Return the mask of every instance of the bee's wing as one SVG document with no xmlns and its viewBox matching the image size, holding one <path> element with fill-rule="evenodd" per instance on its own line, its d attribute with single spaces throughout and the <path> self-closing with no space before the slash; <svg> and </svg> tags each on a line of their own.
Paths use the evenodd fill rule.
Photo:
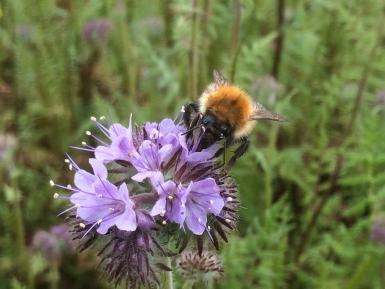
<svg viewBox="0 0 385 289">
<path fill-rule="evenodd" d="M 268 111 L 264 106 L 257 102 L 255 103 L 254 104 L 254 108 L 253 112 L 250 117 L 250 120 L 265 120 L 282 121 L 286 121 L 286 119 L 282 116 L 276 113 Z"/>
<path fill-rule="evenodd" d="M 228 85 L 231 83 L 224 77 L 222 73 L 216 70 L 214 70 L 213 73 L 214 82 L 217 86 Z"/>
</svg>

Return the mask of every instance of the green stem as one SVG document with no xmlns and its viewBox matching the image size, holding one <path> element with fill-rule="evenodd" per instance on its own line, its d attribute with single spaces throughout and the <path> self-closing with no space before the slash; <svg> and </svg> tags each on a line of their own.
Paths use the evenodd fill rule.
<svg viewBox="0 0 385 289">
<path fill-rule="evenodd" d="M 194 282 L 191 280 L 186 280 L 182 287 L 182 289 L 191 289 L 193 288 Z"/>
<path fill-rule="evenodd" d="M 198 25 L 197 16 L 198 0 L 192 0 L 192 11 L 191 32 L 191 36 L 189 56 L 190 74 L 189 96 L 191 100 L 195 100 L 197 96 L 198 76 L 198 53 L 197 49 Z"/>
<path fill-rule="evenodd" d="M 25 236 L 24 223 L 22 218 L 22 214 L 20 204 L 20 199 L 16 199 L 13 204 L 14 219 L 13 219 L 15 231 L 15 242 L 17 246 L 17 249 L 19 253 L 19 259 L 18 259 L 20 266 L 19 268 L 22 274 L 26 277 L 28 286 L 28 288 L 34 289 L 34 279 L 32 274 L 32 270 L 30 270 L 30 264 L 26 246 L 25 243 Z"/>
<path fill-rule="evenodd" d="M 166 274 L 165 289 L 173 289 L 173 271 L 167 271 Z M 172 268 L 171 259 L 170 257 L 166 257 L 166 266 L 169 266 L 167 267 Z"/>
</svg>

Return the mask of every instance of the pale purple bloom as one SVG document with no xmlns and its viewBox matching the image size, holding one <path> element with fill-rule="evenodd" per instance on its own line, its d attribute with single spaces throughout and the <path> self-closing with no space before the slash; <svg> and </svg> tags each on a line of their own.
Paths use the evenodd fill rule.
<svg viewBox="0 0 385 289">
<path fill-rule="evenodd" d="M 380 218 L 372 225 L 371 230 L 371 239 L 376 242 L 381 244 L 385 245 L 385 218 Z"/>
<path fill-rule="evenodd" d="M 110 140 L 110 144 L 103 143 L 95 149 L 95 158 L 103 162 L 108 163 L 117 160 L 121 160 L 128 161 L 130 156 L 135 152 L 133 141 L 132 133 L 131 116 L 128 129 L 122 125 L 117 123 L 110 126 L 108 130 L 102 125 L 98 122 L 96 122 L 99 128 Z"/>
<path fill-rule="evenodd" d="M 31 248 L 34 252 L 39 252 L 43 255 L 45 259 L 53 263 L 60 263 L 61 256 L 60 247 L 60 241 L 52 234 L 46 231 L 40 230 L 34 234 L 34 235 L 32 239 Z"/>
<path fill-rule="evenodd" d="M 83 40 L 89 43 L 95 43 L 101 42 L 99 43 L 105 42 L 113 27 L 112 23 L 110 20 L 101 18 L 103 19 L 98 19 L 89 21 L 85 24 L 82 30 L 82 36 Z"/>
<path fill-rule="evenodd" d="M 158 193 L 159 198 L 152 209 L 151 213 L 153 216 L 162 215 L 168 220 L 180 224 L 182 228 L 184 224 L 196 235 L 201 235 L 206 230 L 207 218 L 207 214 L 219 215 L 225 203 L 219 193 L 219 188 L 216 184 L 213 178 L 208 178 L 197 182 L 190 182 L 186 188 L 181 184 L 177 185 L 171 180 L 165 182 L 157 185 L 156 189 Z"/>
<path fill-rule="evenodd" d="M 133 176 L 132 179 L 138 182 L 142 182 L 144 180 L 148 178 L 154 183 L 156 183 L 161 179 L 162 175 L 161 169 L 164 164 L 169 161 L 172 155 L 173 147 L 171 144 L 166 144 L 160 148 L 157 144 L 152 142 L 146 139 L 139 148 L 139 153 L 134 153 L 132 157 L 130 158 L 130 162 L 137 171 L 138 173 Z"/>
<path fill-rule="evenodd" d="M 89 159 L 94 171 L 94 175 L 80 169 L 75 174 L 75 184 L 77 189 L 70 199 L 77 209 L 77 217 L 94 226 L 98 225 L 97 232 L 105 235 L 110 227 L 115 226 L 121 230 L 130 231 L 134 231 L 137 226 L 136 215 L 133 208 L 134 204 L 130 199 L 127 186 L 124 182 L 118 187 L 113 184 L 106 179 L 107 175 L 107 171 L 102 163 L 95 159 Z"/>
<path fill-rule="evenodd" d="M 168 220 L 172 222 L 178 223 L 182 228 L 186 215 L 186 206 L 185 208 L 186 200 L 186 191 L 181 184 L 177 185 L 171 179 L 165 182 L 161 182 L 156 185 L 156 190 L 158 194 L 158 199 L 151 211 L 151 215 L 155 216 L 159 215 L 164 217 Z"/>
<path fill-rule="evenodd" d="M 68 251 L 73 252 L 75 252 L 76 245 L 71 234 L 69 225 L 68 225 L 64 223 L 51 227 L 50 232 L 53 235 L 59 240 L 63 242 L 66 253 L 68 253 Z"/>
<path fill-rule="evenodd" d="M 207 215 L 210 213 L 218 217 L 224 206 L 224 201 L 220 194 L 220 190 L 216 183 L 214 179 L 210 178 L 205 179 L 197 182 L 190 182 L 189 186 L 186 189 L 186 201 L 185 205 L 186 209 L 186 217 L 185 222 L 187 226 L 193 233 L 197 235 L 201 235 L 206 229 L 207 219 Z"/>
</svg>

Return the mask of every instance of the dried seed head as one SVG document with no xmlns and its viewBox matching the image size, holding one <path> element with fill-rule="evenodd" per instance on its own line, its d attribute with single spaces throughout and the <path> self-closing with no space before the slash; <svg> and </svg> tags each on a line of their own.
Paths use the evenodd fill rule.
<svg viewBox="0 0 385 289">
<path fill-rule="evenodd" d="M 182 276 L 186 279 L 194 281 L 206 281 L 220 279 L 223 277 L 224 273 L 222 265 L 218 256 L 208 251 L 204 251 L 201 256 L 195 251 L 185 251 L 178 258 L 176 263 L 179 271 Z"/>
</svg>

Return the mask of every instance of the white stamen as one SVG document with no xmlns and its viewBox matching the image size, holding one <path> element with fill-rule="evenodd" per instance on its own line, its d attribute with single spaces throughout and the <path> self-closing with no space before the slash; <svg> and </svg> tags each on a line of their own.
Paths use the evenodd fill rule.
<svg viewBox="0 0 385 289">
<path fill-rule="evenodd" d="M 64 162 L 69 164 L 70 162 L 70 160 L 69 159 L 65 159 Z"/>
<path fill-rule="evenodd" d="M 97 222 L 98 226 L 99 225 L 103 222 L 103 219 L 99 219 Z"/>
<path fill-rule="evenodd" d="M 229 202 L 233 201 L 233 198 L 231 197 L 227 197 L 226 201 L 227 200 Z"/>
<path fill-rule="evenodd" d="M 55 199 L 59 198 L 59 194 L 58 193 L 54 193 L 53 198 Z"/>
<path fill-rule="evenodd" d="M 90 118 L 91 121 L 96 121 L 97 120 L 96 117 L 92 116 Z"/>
<path fill-rule="evenodd" d="M 214 204 L 214 201 L 212 200 L 210 200 L 210 204 Z"/>
<path fill-rule="evenodd" d="M 72 187 L 69 183 L 67 186 L 68 189 L 72 189 Z"/>
<path fill-rule="evenodd" d="M 184 113 L 185 111 L 185 107 L 183 105 L 180 111 Z"/>
<path fill-rule="evenodd" d="M 87 143 L 83 141 L 82 143 L 81 141 L 82 146 L 86 146 L 87 144 Z"/>
<path fill-rule="evenodd" d="M 79 227 L 84 228 L 85 228 L 85 224 L 83 223 L 79 223 Z"/>
<path fill-rule="evenodd" d="M 226 223 L 230 223 L 231 221 L 232 220 L 226 219 L 225 218 Z"/>
<path fill-rule="evenodd" d="M 90 131 L 86 131 L 86 135 L 90 136 L 91 134 L 91 132 Z"/>
<path fill-rule="evenodd" d="M 162 212 L 161 210 L 160 216 L 163 217 L 165 215 L 166 211 L 164 209 Z"/>
<path fill-rule="evenodd" d="M 206 129 L 203 125 L 202 128 L 202 129 L 204 133 Z"/>
<path fill-rule="evenodd" d="M 166 225 L 167 224 L 166 220 L 163 220 L 162 223 L 164 225 Z"/>
<path fill-rule="evenodd" d="M 71 165 L 70 163 L 69 166 L 68 166 L 70 171 L 72 171 L 73 167 L 72 163 Z"/>
<path fill-rule="evenodd" d="M 75 207 L 80 208 L 82 206 L 80 204 L 76 204 Z"/>
<path fill-rule="evenodd" d="M 49 182 L 50 186 L 53 186 L 51 187 L 55 186 L 55 184 L 53 180 L 50 180 Z"/>
<path fill-rule="evenodd" d="M 103 120 L 105 119 L 105 116 L 102 116 L 98 119 Z"/>
<path fill-rule="evenodd" d="M 170 200 L 173 200 L 173 196 L 171 195 L 170 194 L 167 198 Z"/>
</svg>

